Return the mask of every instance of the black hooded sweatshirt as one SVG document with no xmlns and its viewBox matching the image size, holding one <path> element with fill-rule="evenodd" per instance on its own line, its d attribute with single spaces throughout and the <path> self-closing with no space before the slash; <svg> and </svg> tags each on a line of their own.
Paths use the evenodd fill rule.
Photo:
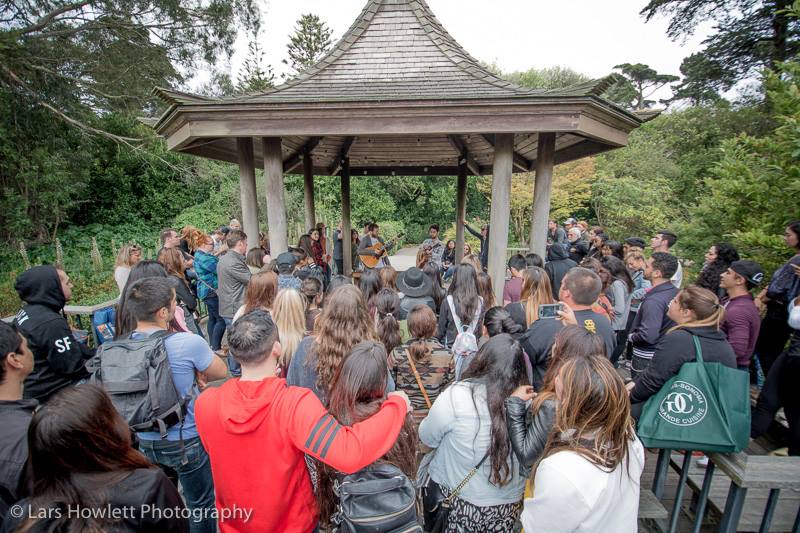
<svg viewBox="0 0 800 533">
<path fill-rule="evenodd" d="M 577 263 L 569 258 L 567 250 L 561 244 L 554 244 L 550 246 L 547 255 L 547 262 L 544 268 L 550 278 L 554 299 L 559 300 L 559 292 L 562 279 L 570 269 L 578 266 Z"/>
<path fill-rule="evenodd" d="M 56 268 L 50 265 L 35 266 L 23 273 L 16 279 L 15 288 L 24 305 L 15 318 L 14 322 L 27 339 L 28 344 L 34 356 L 34 369 L 24 382 L 24 398 L 45 401 L 60 389 L 73 384 L 89 375 L 84 366 L 86 361 L 94 355 L 94 351 L 75 339 L 65 317 L 61 313 L 66 302 Z"/>
</svg>

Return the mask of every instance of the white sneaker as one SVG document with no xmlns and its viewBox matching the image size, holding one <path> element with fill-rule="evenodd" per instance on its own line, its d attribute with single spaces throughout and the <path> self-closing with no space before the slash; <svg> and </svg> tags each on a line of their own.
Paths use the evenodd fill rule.
<svg viewBox="0 0 800 533">
<path fill-rule="evenodd" d="M 696 461 L 697 466 L 702 468 L 706 468 L 709 464 L 709 460 L 708 456 L 704 455 Z"/>
</svg>

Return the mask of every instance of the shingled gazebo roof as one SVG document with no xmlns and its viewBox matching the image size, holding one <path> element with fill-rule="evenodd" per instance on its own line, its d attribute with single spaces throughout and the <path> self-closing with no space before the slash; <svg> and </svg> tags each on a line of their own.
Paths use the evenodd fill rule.
<svg viewBox="0 0 800 533">
<path fill-rule="evenodd" d="M 628 133 L 642 122 L 639 117 L 600 97 L 615 78 L 611 77 L 551 91 L 527 89 L 493 75 L 468 54 L 441 25 L 424 0 L 370 0 L 358 18 L 332 50 L 308 71 L 264 93 L 217 99 L 157 88 L 155 92 L 169 107 L 154 126 L 173 150 L 236 163 L 237 159 L 236 137 L 281 137 L 285 173 L 299 168 L 303 153 L 311 151 L 315 174 L 336 174 L 344 157 L 349 157 L 352 174 L 455 175 L 458 158 L 466 156 L 472 174 L 491 173 L 494 133 L 514 133 L 514 171 L 530 171 L 535 164 L 538 132 L 557 132 L 555 160 L 556 164 L 626 145 Z M 261 161 L 260 146 L 256 146 L 255 159 Z"/>
</svg>

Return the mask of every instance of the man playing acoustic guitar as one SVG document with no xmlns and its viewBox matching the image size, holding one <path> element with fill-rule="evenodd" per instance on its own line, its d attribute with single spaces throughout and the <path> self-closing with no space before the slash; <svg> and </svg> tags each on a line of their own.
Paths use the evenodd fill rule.
<svg viewBox="0 0 800 533">
<path fill-rule="evenodd" d="M 365 270 L 369 268 L 380 269 L 389 265 L 387 254 L 390 249 L 395 245 L 397 238 L 386 244 L 382 237 L 379 236 L 380 229 L 377 223 L 372 223 L 368 225 L 368 231 L 359 243 L 358 254 L 362 261 Z M 377 262 L 373 267 L 369 258 L 377 258 Z"/>
</svg>

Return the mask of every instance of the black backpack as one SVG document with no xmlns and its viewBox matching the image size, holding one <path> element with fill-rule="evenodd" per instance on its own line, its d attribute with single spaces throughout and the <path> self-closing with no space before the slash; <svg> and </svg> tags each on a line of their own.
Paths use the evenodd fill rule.
<svg viewBox="0 0 800 533">
<path fill-rule="evenodd" d="M 406 475 L 396 466 L 385 463 L 375 463 L 353 474 L 345 475 L 335 482 L 334 490 L 340 501 L 338 510 L 332 519 L 334 531 L 338 533 L 355 533 L 359 532 L 380 533 L 422 533 L 417 511 L 417 501 L 415 487 Z"/>
<path fill-rule="evenodd" d="M 93 371 L 91 382 L 102 386 L 110 396 L 115 407 L 134 432 L 157 431 L 165 438 L 169 427 L 183 422 L 192 395 L 181 397 L 175 387 L 164 341 L 173 333 L 161 330 L 153 333 L 147 337 L 136 339 L 131 338 L 119 339 L 102 344 L 88 366 Z"/>
</svg>

